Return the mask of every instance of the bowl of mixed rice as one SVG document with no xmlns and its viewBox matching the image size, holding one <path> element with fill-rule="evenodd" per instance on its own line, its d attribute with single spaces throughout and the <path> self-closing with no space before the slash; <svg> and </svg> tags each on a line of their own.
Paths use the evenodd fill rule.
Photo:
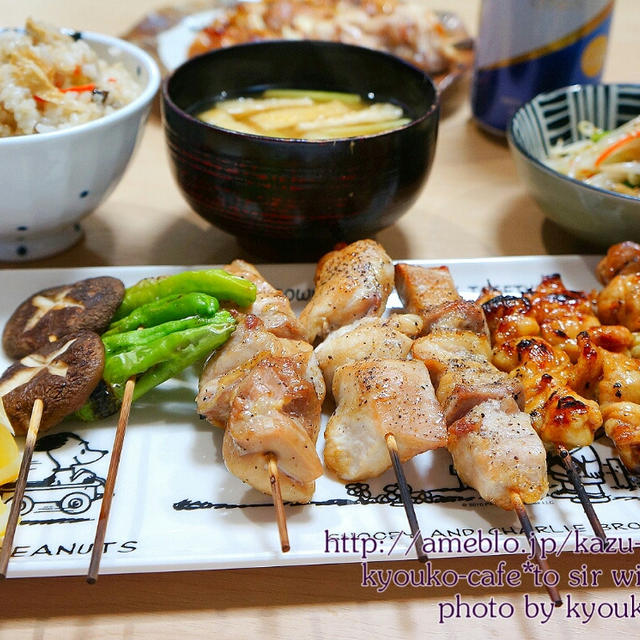
<svg viewBox="0 0 640 640">
<path fill-rule="evenodd" d="M 113 37 L 94 33 L 65 31 L 29 19 L 24 29 L 7 29 L 0 31 L 0 165 L 4 169 L 0 173 L 0 260 L 13 261 L 36 259 L 62 251 L 76 242 L 83 235 L 79 221 L 99 205 L 115 187 L 123 174 L 139 139 L 160 81 L 160 73 L 153 59 L 138 47 Z"/>
</svg>

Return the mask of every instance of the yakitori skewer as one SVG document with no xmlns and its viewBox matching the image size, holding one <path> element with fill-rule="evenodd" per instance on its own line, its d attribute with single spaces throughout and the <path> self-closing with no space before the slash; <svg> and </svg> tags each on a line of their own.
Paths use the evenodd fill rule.
<svg viewBox="0 0 640 640">
<path fill-rule="evenodd" d="M 563 445 L 557 444 L 556 449 L 558 455 L 566 469 L 568 477 L 573 485 L 577 495 L 588 519 L 596 536 L 602 540 L 606 540 L 606 534 L 590 500 L 585 490 L 570 453 Z"/>
<path fill-rule="evenodd" d="M 255 284 L 256 296 L 252 304 L 242 306 L 235 332 L 229 343 L 209 360 L 201 376 L 197 401 L 198 412 L 215 426 L 224 429 L 222 452 L 224 463 L 230 472 L 259 491 L 273 498 L 282 551 L 287 552 L 290 547 L 283 501 L 294 503 L 308 503 L 315 489 L 315 481 L 322 473 L 322 466 L 315 447 L 321 419 L 321 407 L 325 394 L 325 386 L 311 345 L 304 340 L 303 330 L 285 295 L 270 285 L 251 264 L 237 260 L 224 268 L 231 274 L 245 278 Z"/>
<path fill-rule="evenodd" d="M 37 437 L 41 422 L 44 404 L 41 398 L 37 398 L 33 405 L 23 455 L 15 488 L 2 546 L 0 553 L 0 578 L 6 578 L 8 564 L 13 548 L 13 543 L 27 480 L 28 474 Z"/>
<path fill-rule="evenodd" d="M 268 454 L 268 464 L 272 496 L 273 498 L 282 552 L 285 553 L 290 550 L 290 546 L 287 527 L 286 516 L 281 492 L 277 462 L 276 456 L 272 454 Z"/>
<path fill-rule="evenodd" d="M 555 346 L 539 335 L 542 308 L 548 316 L 555 316 L 555 326 L 564 319 L 561 332 L 565 334 L 566 324 L 577 324 L 581 327 L 598 321 L 590 316 L 589 307 L 578 293 L 565 290 L 558 277 L 544 278 L 542 283 L 533 293 L 535 304 L 526 297 L 502 296 L 493 291 L 485 291 L 483 307 L 494 344 L 493 360 L 503 370 L 507 371 L 522 382 L 525 400 L 525 410 L 531 415 L 534 428 L 546 446 L 557 454 L 567 470 L 567 476 L 573 486 L 595 534 L 604 539 L 605 533 L 586 492 L 568 450 L 591 443 L 595 433 L 602 423 L 602 415 L 596 402 L 580 396 L 568 383 L 575 381 L 569 356 L 562 350 L 560 345 Z M 566 347 L 572 352 L 581 351 L 574 340 L 567 340 Z M 569 305 L 562 306 L 565 299 L 579 302 L 580 313 Z M 547 288 L 562 291 L 561 295 L 543 295 Z M 562 313 L 551 313 L 558 306 Z M 593 368 L 588 363 L 586 369 Z"/>
<path fill-rule="evenodd" d="M 92 552 L 87 578 L 88 584 L 94 584 L 97 580 L 107 527 L 115 486 L 126 430 L 128 423 L 135 385 L 135 378 L 131 378 L 126 382 L 121 407 L 108 471 L 104 487 L 104 492 Z"/>
<path fill-rule="evenodd" d="M 418 560 L 423 563 L 427 563 L 428 557 L 424 551 L 424 543 L 416 515 L 411 495 L 402 466 L 399 456 L 398 447 L 396 440 L 393 434 L 389 433 L 385 435 L 385 439 L 396 477 L 397 482 L 412 536 L 412 542 L 415 546 Z"/>
<path fill-rule="evenodd" d="M 396 265 L 396 287 L 407 310 L 421 315 L 425 325 L 425 335 L 414 342 L 411 355 L 426 365 L 436 388 L 436 395 L 442 406 L 447 427 L 447 447 L 452 456 L 457 473 L 463 482 L 475 488 L 484 499 L 506 510 L 515 510 L 533 547 L 535 557 L 543 570 L 547 567 L 541 556 L 523 502 L 538 502 L 548 491 L 545 448 L 533 428 L 528 414 L 522 411 L 522 385 L 490 363 L 491 349 L 486 321 L 479 305 L 461 299 L 447 267 L 427 269 L 405 264 Z M 557 604 L 560 600 L 558 593 L 550 591 L 551 599 Z"/>
<path fill-rule="evenodd" d="M 523 530 L 530 543 L 536 562 L 544 574 L 549 571 L 549 566 L 545 558 L 540 554 L 540 547 L 535 536 L 534 530 L 519 493 L 513 491 L 512 498 L 513 508 L 517 515 L 521 524 Z M 562 600 L 558 590 L 555 586 L 548 585 L 545 581 L 545 585 L 550 598 L 556 607 L 562 606 Z"/>
<path fill-rule="evenodd" d="M 18 434 L 26 434 L 25 446 L 0 556 L 0 577 L 6 577 L 8 563 L 13 550 L 13 544 L 23 499 L 28 479 L 28 474 L 38 433 L 52 427 L 81 406 L 100 380 L 104 364 L 104 349 L 99 336 L 92 331 L 80 330 L 48 342 L 9 367 L 0 378 L 0 402 L 4 415 L 13 431 Z M 31 406 L 30 412 L 24 410 Z"/>
<path fill-rule="evenodd" d="M 336 410 L 328 423 L 325 438 L 325 462 L 342 480 L 351 481 L 377 477 L 392 465 L 419 560 L 426 561 L 421 534 L 411 496 L 401 463 L 418 454 L 444 445 L 446 433 L 441 411 L 434 394 L 427 370 L 421 363 L 406 362 L 413 340 L 422 328 L 422 321 L 416 315 L 402 314 L 381 318 L 393 286 L 393 263 L 382 247 L 372 240 L 363 240 L 329 253 L 321 259 L 315 274 L 315 293 L 299 317 L 310 340 L 323 340 L 315 351 L 328 388 L 332 388 L 336 403 Z"/>
</svg>

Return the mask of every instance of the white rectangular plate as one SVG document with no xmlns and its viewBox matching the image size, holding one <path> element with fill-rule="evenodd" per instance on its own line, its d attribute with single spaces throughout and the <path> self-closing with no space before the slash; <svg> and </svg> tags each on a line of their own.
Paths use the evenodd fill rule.
<svg viewBox="0 0 640 640">
<path fill-rule="evenodd" d="M 221 432 L 196 416 L 194 399 L 197 388 L 197 373 L 191 372 L 149 393 L 134 406 L 125 442 L 101 568 L 102 573 L 211 569 L 361 561 L 364 537 L 373 539 L 366 547 L 375 560 L 415 557 L 409 544 L 408 527 L 392 471 L 366 484 L 344 485 L 327 474 L 318 480 L 312 504 L 286 506 L 291 552 L 281 554 L 271 499 L 246 486 L 225 470 L 221 455 Z M 68 420 L 40 438 L 26 494 L 31 506 L 18 527 L 9 574 L 14 577 L 84 574 L 87 568 L 100 506 L 101 487 L 96 478 L 105 478 L 116 422 L 115 417 L 91 424 Z M 424 538 L 453 542 L 431 556 L 480 554 L 478 548 L 456 549 L 456 544 L 485 533 L 500 544 L 517 535 L 523 550 L 527 548 L 515 515 L 483 502 L 472 489 L 462 486 L 452 469 L 448 451 L 441 450 L 420 455 L 404 465 Z M 598 286 L 593 274 L 596 257 L 548 256 L 447 261 L 462 295 L 472 299 L 487 282 L 510 293 L 538 284 L 543 274 L 560 272 L 569 288 L 590 289 Z M 608 533 L 640 545 L 640 489 L 625 471 L 607 440 L 573 453 L 576 461 L 582 465 L 586 488 Z M 179 267 L 149 267 L 3 270 L 3 297 L 0 326 L 21 301 L 40 289 L 98 275 L 113 275 L 130 285 L 144 277 L 181 271 Z M 588 537 L 592 531 L 560 464 L 550 467 L 550 496 L 528 509 L 539 534 L 570 550 L 575 545 L 575 530 Z M 298 312 L 311 293 L 313 265 L 268 265 L 260 268 L 268 279 L 287 293 Z M 2 354 L 0 364 L 3 368 L 10 363 Z M 443 262 L 418 262 L 432 267 Z M 389 306 L 400 306 L 394 295 Z M 489 552 L 499 552 L 494 543 Z"/>
</svg>

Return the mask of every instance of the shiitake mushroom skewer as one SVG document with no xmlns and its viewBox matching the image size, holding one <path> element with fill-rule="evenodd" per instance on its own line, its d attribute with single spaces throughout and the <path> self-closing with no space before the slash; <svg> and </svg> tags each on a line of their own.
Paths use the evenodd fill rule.
<svg viewBox="0 0 640 640">
<path fill-rule="evenodd" d="M 13 549 L 13 543 L 25 489 L 32 456 L 38 432 L 49 428 L 80 407 L 86 400 L 100 379 L 104 365 L 104 347 L 99 335 L 91 331 L 81 330 L 67 335 L 44 346 L 37 351 L 24 357 L 9 367 L 0 378 L 0 406 L 8 426 L 18 433 L 28 433 L 0 556 L 0 577 L 6 577 L 7 568 Z"/>
<path fill-rule="evenodd" d="M 15 488 L 11 506 L 5 530 L 5 534 L 0 552 L 0 578 L 5 580 L 9 561 L 13 547 L 13 543 L 23 499 L 29 470 L 36 441 L 41 422 L 44 405 L 42 399 L 38 398 L 34 403 L 32 411 L 19 473 L 15 484 Z"/>
</svg>

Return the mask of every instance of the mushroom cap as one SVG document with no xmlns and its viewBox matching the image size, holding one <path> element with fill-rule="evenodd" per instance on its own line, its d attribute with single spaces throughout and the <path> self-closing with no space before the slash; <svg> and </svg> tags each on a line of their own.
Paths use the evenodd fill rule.
<svg viewBox="0 0 640 640">
<path fill-rule="evenodd" d="M 12 427 L 17 434 L 22 434 L 27 432 L 33 404 L 37 398 L 41 398 L 44 405 L 40 431 L 44 431 L 59 423 L 63 418 L 81 407 L 87 399 L 102 377 L 105 356 L 104 347 L 100 336 L 91 331 L 82 330 L 67 334 L 59 340 L 47 344 L 37 351 L 23 358 L 9 367 L 0 378 L 0 399 Z"/>
<path fill-rule="evenodd" d="M 107 328 L 113 315 L 123 299 L 125 290 L 123 283 L 119 279 L 107 276 L 84 279 L 71 285 L 63 285 L 42 290 L 33 295 L 18 306 L 5 326 L 2 339 L 5 352 L 12 358 L 20 358 L 32 353 L 50 342 L 52 338 L 58 339 L 70 332 L 83 329 L 101 333 Z"/>
</svg>

